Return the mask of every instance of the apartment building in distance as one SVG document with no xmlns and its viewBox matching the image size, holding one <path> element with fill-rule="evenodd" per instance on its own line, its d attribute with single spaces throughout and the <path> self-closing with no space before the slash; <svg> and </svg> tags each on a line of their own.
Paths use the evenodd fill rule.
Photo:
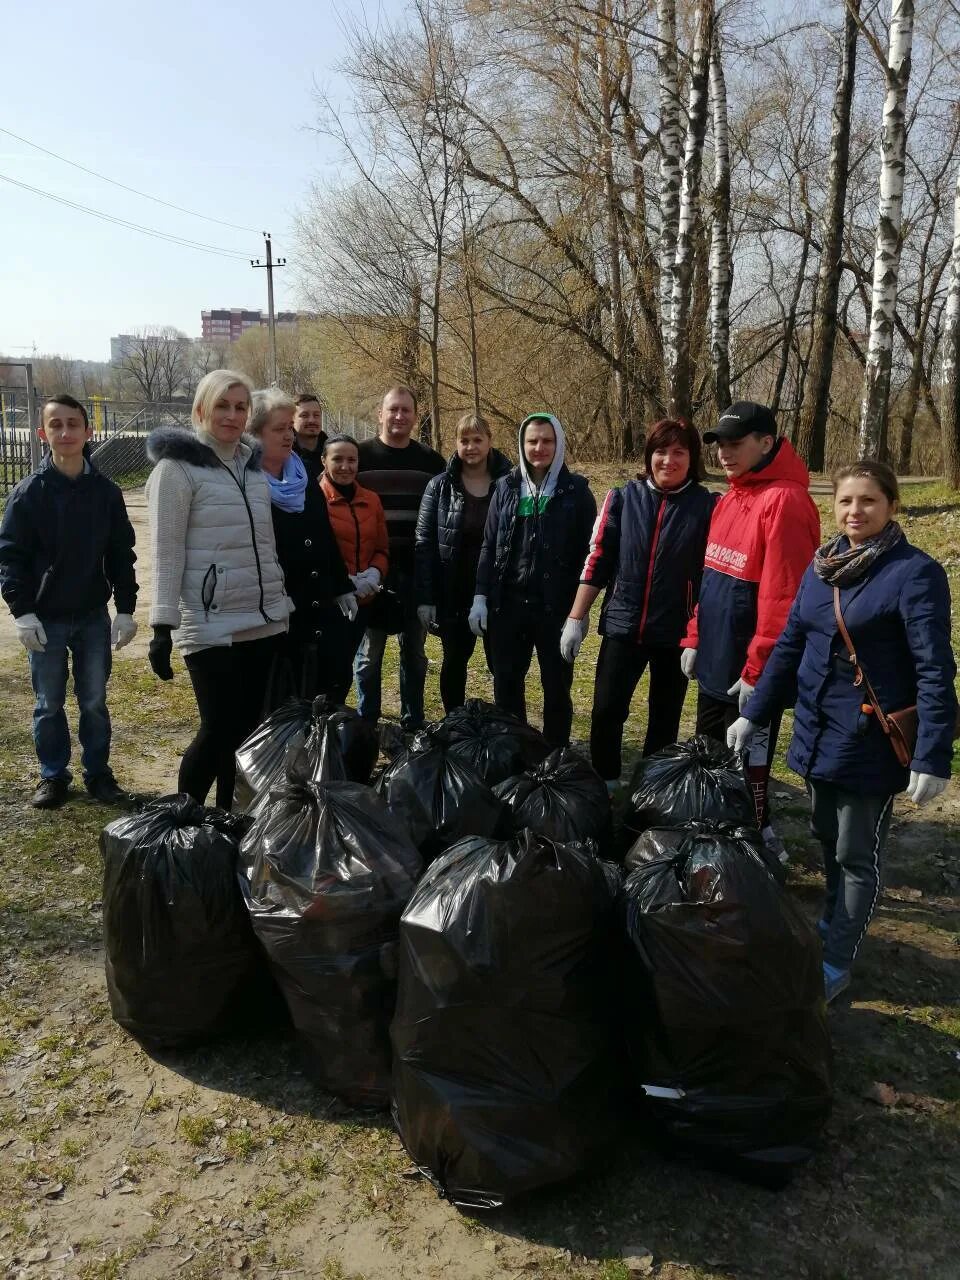
<svg viewBox="0 0 960 1280">
<path fill-rule="evenodd" d="M 230 308 L 219 308 L 201 311 L 202 322 L 201 335 L 203 341 L 220 343 L 236 341 L 244 332 L 251 328 L 268 327 L 268 315 L 260 309 Z M 316 318 L 311 313 L 303 312 L 282 311 L 275 313 L 275 323 L 278 328 L 295 328 L 299 322 Z"/>
</svg>

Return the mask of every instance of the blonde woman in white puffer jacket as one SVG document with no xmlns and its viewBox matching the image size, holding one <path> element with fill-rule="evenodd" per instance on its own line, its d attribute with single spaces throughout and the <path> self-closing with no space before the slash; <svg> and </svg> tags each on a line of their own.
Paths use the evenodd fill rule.
<svg viewBox="0 0 960 1280">
<path fill-rule="evenodd" d="M 259 445 L 244 436 L 253 387 L 244 374 L 219 369 L 204 376 L 196 390 L 192 413 L 194 431 L 161 428 L 148 438 L 148 457 L 156 464 L 147 484 L 154 577 L 150 622 L 154 633 L 150 646 L 150 665 L 160 680 L 172 679 L 171 654 L 174 641 L 184 659 L 195 693 L 201 724 L 180 765 L 177 789 L 203 803 L 215 781 L 217 806 L 231 808 L 235 773 L 234 751 L 261 720 L 269 673 L 292 609 L 276 554 L 268 482 L 259 467 Z"/>
</svg>

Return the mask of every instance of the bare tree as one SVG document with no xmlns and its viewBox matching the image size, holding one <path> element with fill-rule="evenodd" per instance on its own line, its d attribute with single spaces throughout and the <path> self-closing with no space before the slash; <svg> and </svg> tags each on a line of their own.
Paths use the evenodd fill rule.
<svg viewBox="0 0 960 1280">
<path fill-rule="evenodd" d="M 955 489 L 960 488 L 960 172 L 958 172 L 954 204 L 954 224 L 947 299 L 944 320 L 942 379 L 943 384 L 942 439 L 945 477 L 948 484 Z"/>
<path fill-rule="evenodd" d="M 133 390 L 136 398 L 148 402 L 169 401 L 182 394 L 189 387 L 191 342 L 187 335 L 171 326 L 140 328 L 128 337 L 125 351 L 119 366 L 122 383 Z"/>
<path fill-rule="evenodd" d="M 714 32 L 710 56 L 710 91 L 714 160 L 714 187 L 710 204 L 711 243 L 710 248 L 710 314 L 711 360 L 714 377 L 714 399 L 717 412 L 721 413 L 731 404 L 730 375 L 730 298 L 732 283 L 732 263 L 730 245 L 730 203 L 731 181 L 727 100 L 719 27 Z"/>
</svg>

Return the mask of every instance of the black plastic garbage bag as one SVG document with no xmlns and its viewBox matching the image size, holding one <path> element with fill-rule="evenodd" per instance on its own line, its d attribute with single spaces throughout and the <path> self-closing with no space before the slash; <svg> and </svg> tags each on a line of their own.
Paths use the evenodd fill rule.
<svg viewBox="0 0 960 1280">
<path fill-rule="evenodd" d="M 536 765 L 549 754 L 551 748 L 541 733 L 512 714 L 480 699 L 471 699 L 449 713 L 437 727 L 449 753 L 466 764 L 492 787 Z"/>
<path fill-rule="evenodd" d="M 495 788 L 493 793 L 509 806 L 514 830 L 518 832 L 528 827 L 536 833 L 561 843 L 594 840 L 602 850 L 608 846 L 612 835 L 612 824 L 610 798 L 605 783 L 586 760 L 575 750 L 565 748 L 551 752 L 542 762 L 518 776 L 510 778 Z"/>
<path fill-rule="evenodd" d="M 296 1028 L 306 1047 L 311 1075 L 323 1088 L 359 1105 L 386 1106 L 389 1098 L 390 1070 L 389 1027 L 395 1000 L 399 917 L 422 870 L 421 856 L 371 788 L 351 782 L 318 783 L 293 776 L 285 786 L 273 789 L 241 848 L 249 883 L 249 909 L 255 933 L 264 947 Z"/>
<path fill-rule="evenodd" d="M 456 841 L 468 835 L 496 837 L 510 829 L 506 807 L 473 770 L 449 752 L 442 736 L 433 727 L 416 734 L 409 748 L 389 762 L 378 777 L 375 787 L 399 822 L 403 824 L 425 859 L 429 862 Z"/>
<path fill-rule="evenodd" d="M 475 837 L 461 840 L 427 870 L 402 917 L 397 1012 L 392 1026 L 394 1120 L 410 1157 L 450 1201 L 474 1208 L 495 1208 L 518 1195 L 577 1174 L 613 1145 L 622 1117 L 619 1065 L 614 1052 L 611 965 L 616 877 L 585 845 L 560 845 L 528 831 L 503 843 Z"/>
<path fill-rule="evenodd" d="M 780 881 L 780 868 L 755 829 L 705 823 L 680 833 L 646 833 L 648 858 L 627 876 L 619 899 L 631 954 L 624 973 L 625 1024 L 635 1082 L 644 1092 L 648 1112 L 666 1140 L 772 1182 L 781 1182 L 813 1151 L 832 1104 L 832 1061 L 823 990 L 821 950 L 818 937 Z M 654 834 L 680 835 L 676 849 L 658 856 Z"/>
<path fill-rule="evenodd" d="M 323 695 L 314 700 L 290 699 L 274 712 L 245 740 L 236 753 L 237 769 L 233 808 L 252 813 L 265 793 L 285 781 L 287 767 L 295 762 L 299 771 L 306 767 L 314 781 L 346 780 L 367 783 L 378 758 L 379 744 L 377 726 L 363 720 L 354 710 L 338 705 Z"/>
<path fill-rule="evenodd" d="M 693 820 L 727 821 L 748 826 L 756 826 L 756 809 L 737 755 L 712 739 L 699 735 L 687 742 L 672 745 L 638 761 L 630 785 L 630 800 L 623 820 L 626 831 L 633 836 L 651 827 L 672 827 Z"/>
<path fill-rule="evenodd" d="M 140 1039 L 152 1045 L 170 1047 L 190 1045 L 256 1022 L 263 1012 L 262 1003 L 272 989 L 264 957 L 254 937 L 237 878 L 239 842 L 247 823 L 242 817 L 202 807 L 188 795 L 170 795 L 148 803 L 141 812 L 117 819 L 102 830 L 99 842 L 104 864 L 103 913 L 106 979 L 111 1010 L 116 1021 Z"/>
</svg>

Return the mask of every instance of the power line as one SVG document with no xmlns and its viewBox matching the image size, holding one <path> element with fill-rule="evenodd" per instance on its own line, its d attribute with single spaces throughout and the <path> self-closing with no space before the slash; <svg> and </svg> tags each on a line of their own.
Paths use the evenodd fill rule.
<svg viewBox="0 0 960 1280">
<path fill-rule="evenodd" d="M 193 241 L 189 239 L 144 226 L 80 204 L 65 198 L 22 182 L 0 173 L 0 180 L 40 196 L 108 222 L 181 246 L 237 260 L 249 261 L 249 256 L 243 252 Z"/>
<path fill-rule="evenodd" d="M 174 204 L 115 180 L 39 145 L 7 129 L 0 127 L 0 132 L 34 149 L 59 161 L 126 191 L 176 211 L 233 229 L 256 234 L 256 229 L 235 224 L 199 213 Z"/>
</svg>

